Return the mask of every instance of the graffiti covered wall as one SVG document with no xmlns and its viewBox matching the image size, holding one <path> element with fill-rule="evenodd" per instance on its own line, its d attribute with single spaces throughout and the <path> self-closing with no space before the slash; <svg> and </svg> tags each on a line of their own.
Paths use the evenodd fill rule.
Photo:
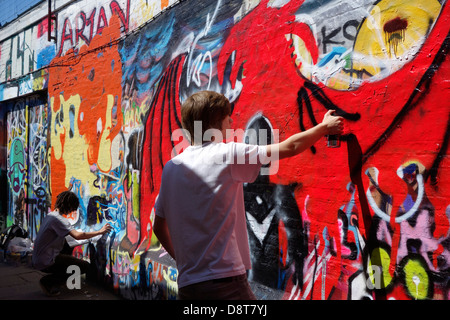
<svg viewBox="0 0 450 320">
<path fill-rule="evenodd" d="M 193 92 L 206 89 L 223 93 L 233 103 L 233 127 L 245 130 L 264 128 L 278 132 L 272 143 L 316 125 L 330 108 L 346 119 L 346 129 L 339 148 L 327 148 L 325 138 L 295 158 L 281 160 L 272 176 L 260 175 L 254 183 L 243 186 L 252 262 L 249 278 L 259 299 L 427 299 L 446 300 L 450 298 L 450 219 L 448 143 L 449 136 L 450 6 L 446 0 L 363 0 L 291 1 L 287 0 L 185 1 L 98 0 L 82 6 L 77 2 L 58 12 L 58 38 L 49 54 L 48 43 L 35 47 L 36 52 L 47 51 L 46 62 L 34 69 L 45 75 L 35 90 L 48 89 L 48 102 L 35 103 L 26 108 L 12 108 L 6 114 L 9 192 L 19 198 L 21 185 L 29 189 L 26 201 L 43 205 L 43 196 L 53 203 L 57 194 L 67 188 L 77 193 L 82 202 L 76 215 L 67 218 L 79 229 L 98 229 L 108 221 L 114 231 L 93 244 L 77 247 L 74 254 L 91 260 L 98 267 L 98 276 L 128 299 L 176 299 L 177 268 L 152 233 L 153 205 L 158 192 L 163 165 L 183 146 L 170 135 L 180 127 L 180 104 Z M 5 98 L 13 72 L 19 55 L 3 51 L 0 61 L 6 75 L 0 91 Z M 44 213 L 31 211 L 27 227 L 36 232 Z M 20 218 L 9 201 L 10 221 Z M 261 143 L 258 136 L 243 142 Z M 25 118 L 14 113 L 27 112 Z"/>
<path fill-rule="evenodd" d="M 29 232 L 30 237 L 34 238 L 45 215 L 49 204 L 48 198 L 50 186 L 49 176 L 49 165 L 47 157 L 48 147 L 47 135 L 48 125 L 48 109 L 45 97 L 34 95 L 29 97 L 17 100 L 12 103 L 5 104 L 6 136 L 6 161 L 5 184 L 7 197 L 9 205 L 2 208 L 2 213 L 6 213 L 6 222 L 8 226 L 14 224 L 21 226 Z"/>
</svg>

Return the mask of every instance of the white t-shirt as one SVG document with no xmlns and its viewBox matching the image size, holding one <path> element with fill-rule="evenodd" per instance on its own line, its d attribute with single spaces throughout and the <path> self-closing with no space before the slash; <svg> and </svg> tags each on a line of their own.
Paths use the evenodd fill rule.
<svg viewBox="0 0 450 320">
<path fill-rule="evenodd" d="M 175 253 L 178 272 L 178 288 L 199 282 L 244 274 L 251 266 L 245 215 L 243 192 L 243 182 L 252 182 L 257 178 L 262 164 L 269 163 L 265 147 L 231 142 L 229 143 L 207 143 L 200 146 L 190 146 L 183 152 L 167 162 L 163 170 L 159 195 L 155 204 L 155 214 L 166 219 Z"/>
<path fill-rule="evenodd" d="M 49 213 L 44 219 L 34 242 L 34 246 L 32 258 L 33 266 L 37 269 L 42 270 L 52 265 L 55 261 L 56 257 L 60 252 L 63 249 L 65 238 L 73 228 L 73 227 L 67 219 L 60 215 L 58 211 L 54 211 Z"/>
</svg>

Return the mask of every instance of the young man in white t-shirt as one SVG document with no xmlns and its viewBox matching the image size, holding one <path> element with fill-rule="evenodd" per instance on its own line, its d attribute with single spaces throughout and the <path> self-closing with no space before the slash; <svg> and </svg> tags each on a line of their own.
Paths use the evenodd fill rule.
<svg viewBox="0 0 450 320">
<path fill-rule="evenodd" d="M 42 223 L 34 242 L 34 248 L 32 258 L 33 267 L 47 274 L 41 278 L 39 283 L 44 293 L 49 296 L 54 296 L 60 293 L 59 288 L 69 276 L 67 270 L 69 266 L 78 266 L 83 274 L 89 272 L 90 264 L 86 261 L 77 258 L 69 254 L 64 253 L 63 249 L 68 235 L 77 240 L 83 240 L 92 238 L 110 232 L 112 226 L 105 224 L 99 231 L 85 232 L 75 230 L 68 220 L 63 216 L 71 213 L 77 210 L 79 205 L 79 200 L 76 194 L 70 191 L 65 191 L 57 195 L 55 206 L 55 210 L 47 214 Z"/>
<path fill-rule="evenodd" d="M 262 146 L 231 142 L 225 144 L 223 140 L 231 126 L 231 105 L 223 95 L 212 91 L 201 91 L 190 96 L 184 103 L 181 110 L 183 127 L 190 137 L 191 145 L 164 165 L 159 195 L 155 204 L 155 218 L 153 230 L 164 248 L 176 261 L 178 272 L 179 299 L 251 300 L 256 299 L 247 281 L 246 272 L 251 266 L 245 216 L 243 192 L 243 183 L 252 182 L 256 179 L 262 166 L 273 160 L 277 160 L 297 155 L 311 146 L 323 136 L 339 134 L 343 132 L 343 118 L 332 115 L 334 111 L 328 111 L 320 124 L 304 132 L 297 133 L 280 143 Z"/>
</svg>

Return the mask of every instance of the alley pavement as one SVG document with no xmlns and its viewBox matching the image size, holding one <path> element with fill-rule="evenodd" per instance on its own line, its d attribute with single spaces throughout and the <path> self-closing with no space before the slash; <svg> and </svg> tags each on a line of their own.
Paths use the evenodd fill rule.
<svg viewBox="0 0 450 320">
<path fill-rule="evenodd" d="M 63 286 L 59 295 L 54 297 L 49 297 L 44 294 L 39 285 L 39 279 L 45 274 L 32 268 L 28 260 L 19 257 L 9 257 L 0 259 L 0 300 L 122 300 L 120 296 L 100 285 L 89 282 L 82 275 L 81 285 L 81 289 L 69 289 Z"/>
</svg>

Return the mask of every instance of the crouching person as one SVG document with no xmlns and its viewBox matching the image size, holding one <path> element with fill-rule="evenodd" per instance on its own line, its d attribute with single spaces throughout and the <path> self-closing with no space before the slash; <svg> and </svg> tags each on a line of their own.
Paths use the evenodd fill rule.
<svg viewBox="0 0 450 320">
<path fill-rule="evenodd" d="M 77 210 L 79 206 L 79 200 L 75 193 L 68 191 L 64 191 L 58 195 L 55 205 L 55 210 L 49 213 L 44 219 L 35 240 L 32 261 L 33 267 L 47 274 L 40 279 L 40 286 L 44 293 L 49 296 L 54 296 L 60 293 L 59 289 L 61 285 L 65 283 L 70 274 L 67 273 L 69 266 L 78 266 L 80 270 L 81 274 L 89 273 L 90 267 L 90 263 L 86 261 L 79 259 L 63 251 L 66 241 L 66 236 L 70 236 L 77 240 L 83 240 L 92 238 L 110 232 L 111 228 L 110 224 L 105 224 L 100 230 L 92 232 L 82 232 L 75 230 L 64 216 Z"/>
</svg>

